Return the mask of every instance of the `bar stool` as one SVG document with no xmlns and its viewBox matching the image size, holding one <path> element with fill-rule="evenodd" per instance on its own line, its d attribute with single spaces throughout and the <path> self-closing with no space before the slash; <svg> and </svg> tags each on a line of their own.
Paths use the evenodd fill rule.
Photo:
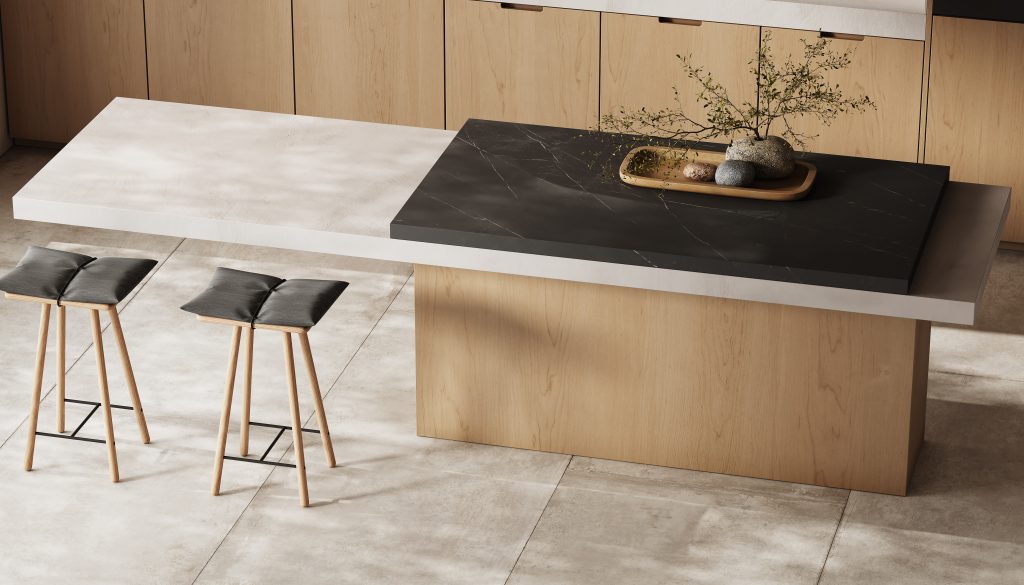
<svg viewBox="0 0 1024 585">
<path fill-rule="evenodd" d="M 199 321 L 228 325 L 233 328 L 225 394 L 220 423 L 211 494 L 219 495 L 224 459 L 296 468 L 301 507 L 308 506 L 308 491 L 305 471 L 302 432 L 319 433 L 329 467 L 334 467 L 336 463 L 308 337 L 308 330 L 317 324 L 349 284 L 345 282 L 301 279 L 286 280 L 266 275 L 218 267 L 208 288 L 181 308 L 198 316 Z M 286 374 L 288 384 L 291 418 L 291 426 L 251 422 L 250 415 L 254 332 L 258 329 L 283 333 Z M 242 411 L 240 457 L 225 456 L 225 452 L 241 335 L 244 329 L 246 334 L 246 357 L 244 369 L 244 391 Z M 319 430 L 301 428 L 292 342 L 292 334 L 298 337 L 311 386 Z M 248 458 L 249 426 L 260 426 L 278 429 L 278 435 L 259 459 Z M 295 464 L 267 461 L 266 457 L 286 430 L 292 430 L 295 449 Z"/>
<path fill-rule="evenodd" d="M 25 470 L 30 471 L 33 466 L 35 439 L 36 435 L 107 444 L 111 481 L 118 482 L 119 476 L 111 408 L 134 410 L 143 443 L 149 443 L 150 439 L 116 305 L 128 295 L 158 263 L 154 260 L 121 258 L 96 258 L 85 255 L 39 247 L 31 247 L 16 267 L 0 279 L 0 287 L 7 299 L 40 303 L 41 309 L 25 465 Z M 96 356 L 100 402 L 66 399 L 65 391 L 65 307 L 83 308 L 90 311 L 92 334 Z M 38 418 L 51 306 L 57 307 L 57 434 L 38 432 Z M 117 341 L 124 373 L 132 403 L 132 407 L 110 404 L 103 344 L 99 316 L 100 311 L 107 312 Z M 92 405 L 92 410 L 70 435 L 60 434 L 65 432 L 65 402 Z M 102 406 L 105 428 L 105 440 L 77 436 L 86 421 Z"/>
</svg>

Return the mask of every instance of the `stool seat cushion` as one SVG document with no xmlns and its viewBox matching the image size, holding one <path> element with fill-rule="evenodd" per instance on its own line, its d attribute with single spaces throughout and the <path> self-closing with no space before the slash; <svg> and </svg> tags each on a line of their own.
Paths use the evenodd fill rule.
<svg viewBox="0 0 1024 585">
<path fill-rule="evenodd" d="M 244 322 L 254 325 L 268 325 L 309 328 L 317 324 L 349 284 L 341 281 L 302 279 L 286 280 L 267 275 L 218 267 L 209 286 L 196 297 L 181 307 L 185 311 L 202 316 Z"/>
<path fill-rule="evenodd" d="M 13 271 L 0 278 L 0 290 L 7 293 L 57 301 L 67 301 L 98 304 L 117 304 L 133 290 L 157 264 L 156 260 L 123 258 L 97 258 L 75 253 L 32 246 Z"/>
</svg>

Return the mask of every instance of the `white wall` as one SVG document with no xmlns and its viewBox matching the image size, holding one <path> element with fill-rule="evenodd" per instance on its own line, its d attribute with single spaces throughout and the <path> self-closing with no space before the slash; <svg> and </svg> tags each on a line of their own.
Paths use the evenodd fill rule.
<svg viewBox="0 0 1024 585">
<path fill-rule="evenodd" d="M 0 46 L 0 154 L 6 151 L 11 145 L 11 140 L 9 136 L 7 118 L 6 95 L 2 67 L 3 53 L 2 46 Z"/>
</svg>

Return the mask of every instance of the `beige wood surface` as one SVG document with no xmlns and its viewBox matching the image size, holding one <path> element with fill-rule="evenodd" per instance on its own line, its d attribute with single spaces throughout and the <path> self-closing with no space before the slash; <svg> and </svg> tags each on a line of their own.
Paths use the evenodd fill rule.
<svg viewBox="0 0 1024 585">
<path fill-rule="evenodd" d="M 416 266 L 417 420 L 419 435 L 893 494 L 904 494 L 923 428 L 929 323 L 911 320 L 422 266 Z"/>
<path fill-rule="evenodd" d="M 500 3 L 471 0 L 447 0 L 445 17 L 447 129 L 459 130 L 468 118 L 476 118 L 580 128 L 595 127 L 598 121 L 600 14 L 595 12 L 546 8 L 541 11 L 506 9 Z"/>
<path fill-rule="evenodd" d="M 718 165 L 725 160 L 725 152 L 694 149 L 683 150 L 674 148 L 651 146 L 641 146 L 633 149 L 624 157 L 619 169 L 619 176 L 625 183 L 651 189 L 680 191 L 720 196 L 779 201 L 791 201 L 801 199 L 809 192 L 816 178 L 817 169 L 814 165 L 804 161 L 796 161 L 795 169 L 788 177 L 781 179 L 760 179 L 745 187 L 738 187 L 718 185 L 715 181 L 698 181 L 687 178 L 684 174 L 685 165 L 682 160 Z M 633 157 L 658 156 L 658 165 L 641 165 L 638 169 L 633 162 Z"/>
<path fill-rule="evenodd" d="M 36 356 L 30 407 L 28 431 L 26 441 L 26 452 L 24 460 L 24 467 L 25 471 L 31 471 L 33 467 L 35 444 L 44 368 L 49 327 L 49 320 L 51 307 L 47 304 L 42 304 L 40 312 L 40 323 L 38 332 Z"/>
<path fill-rule="evenodd" d="M 759 27 L 695 21 L 690 23 L 659 22 L 657 17 L 604 13 L 601 22 L 601 115 L 611 114 L 621 108 L 633 110 L 645 107 L 650 111 L 677 106 L 675 88 L 679 91 L 679 102 L 690 117 L 704 121 L 704 110 L 696 100 L 699 85 L 686 77 L 677 55 L 691 56 L 694 64 L 705 68 L 727 89 L 735 103 L 752 102 L 756 99 L 756 79 L 750 72 L 752 60 L 756 60 L 759 43 Z"/>
<path fill-rule="evenodd" d="M 314 406 L 323 447 L 328 466 L 332 468 L 336 466 L 336 461 L 318 379 L 307 333 L 299 333 L 298 337 L 313 397 Z"/>
<path fill-rule="evenodd" d="M 146 26 L 151 99 L 285 113 L 294 113 L 294 91 L 291 0 L 145 0 Z"/>
<path fill-rule="evenodd" d="M 444 128 L 444 0 L 294 0 L 295 44 L 295 85 L 297 114 L 436 128 Z"/>
<path fill-rule="evenodd" d="M 1002 239 L 1024 243 L 1024 164 L 1021 159 L 1024 148 L 1024 46 L 1024 24 L 1017 24 L 935 17 L 933 21 L 929 100 L 925 162 L 950 165 L 953 180 L 1010 186 L 1012 190 L 1011 208 Z"/>
<path fill-rule="evenodd" d="M 304 460 L 304 451 L 300 413 L 297 392 L 297 387 L 291 333 L 283 332 L 283 343 L 285 360 L 286 378 L 288 385 L 290 410 L 296 473 L 301 507 L 308 507 L 309 503 L 308 488 Z"/>
<path fill-rule="evenodd" d="M 231 348 L 229 356 L 224 398 L 218 433 L 218 442 L 216 451 L 214 473 L 211 488 L 212 496 L 218 496 L 220 492 L 227 438 L 229 429 L 231 408 L 236 375 L 242 327 L 235 326 L 232 331 Z"/>
<path fill-rule="evenodd" d="M 126 342 L 116 306 L 112 305 L 107 311 L 111 323 L 111 327 L 118 345 L 119 354 L 134 413 L 142 442 L 146 444 L 150 444 L 150 437 L 137 385 Z"/>
<path fill-rule="evenodd" d="M 57 330 L 56 351 L 57 373 L 57 394 L 56 414 L 57 418 L 56 427 L 56 433 L 65 433 L 66 400 L 66 308 L 62 306 L 58 306 L 56 311 L 57 315 Z"/>
<path fill-rule="evenodd" d="M 109 471 L 112 482 L 116 484 L 119 480 L 119 471 L 116 451 L 115 436 L 111 412 L 111 404 L 109 396 L 109 386 L 106 368 L 105 355 L 100 322 L 98 310 L 90 310 L 90 318 L 98 381 L 105 433 L 105 441 L 108 453 Z"/>
<path fill-rule="evenodd" d="M 806 118 L 793 127 L 802 132 L 820 135 L 806 146 L 808 151 L 914 162 L 918 156 L 924 45 L 923 41 L 866 37 L 862 40 L 832 39 L 831 46 L 834 51 L 855 50 L 850 68 L 826 74 L 826 80 L 832 84 L 838 84 L 846 95 L 852 96 L 869 95 L 879 109 L 843 114 L 828 127 L 814 119 Z M 779 63 L 790 55 L 801 56 L 803 52 L 802 38 L 812 43 L 818 40 L 818 32 L 781 29 L 769 29 L 773 38 L 772 49 Z M 772 127 L 772 134 L 783 131 Z"/>
<path fill-rule="evenodd" d="M 1 0 L 5 74 L 11 135 L 17 139 L 56 143 L 67 142 L 116 96 L 147 98 L 145 35 L 142 0 Z"/>
<path fill-rule="evenodd" d="M 251 413 L 251 400 L 254 342 L 254 334 L 255 330 L 251 327 L 245 327 L 245 357 L 244 368 L 242 416 L 240 427 L 240 456 L 244 457 L 248 455 L 249 451 L 250 419 Z"/>
</svg>

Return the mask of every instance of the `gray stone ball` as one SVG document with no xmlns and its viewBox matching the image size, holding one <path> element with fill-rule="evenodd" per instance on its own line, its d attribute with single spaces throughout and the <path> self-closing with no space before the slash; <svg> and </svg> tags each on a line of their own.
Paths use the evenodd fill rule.
<svg viewBox="0 0 1024 585">
<path fill-rule="evenodd" d="M 754 164 L 748 161 L 736 160 L 725 160 L 718 165 L 715 175 L 715 180 L 716 184 L 724 186 L 745 187 L 753 184 L 756 177 L 756 168 Z"/>
</svg>

